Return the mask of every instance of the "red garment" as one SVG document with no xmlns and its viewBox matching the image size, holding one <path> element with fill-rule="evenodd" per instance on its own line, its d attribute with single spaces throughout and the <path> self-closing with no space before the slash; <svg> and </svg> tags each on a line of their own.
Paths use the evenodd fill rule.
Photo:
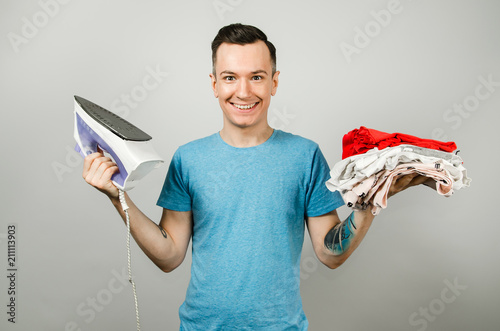
<svg viewBox="0 0 500 331">
<path fill-rule="evenodd" d="M 448 152 L 452 152 L 458 148 L 454 142 L 444 142 L 428 139 L 423 139 L 410 135 L 399 133 L 386 133 L 361 126 L 359 129 L 355 129 L 345 134 L 342 141 L 343 145 L 342 159 L 355 155 L 364 153 L 376 147 L 381 150 L 387 147 L 394 147 L 399 145 L 406 144 Z"/>
</svg>

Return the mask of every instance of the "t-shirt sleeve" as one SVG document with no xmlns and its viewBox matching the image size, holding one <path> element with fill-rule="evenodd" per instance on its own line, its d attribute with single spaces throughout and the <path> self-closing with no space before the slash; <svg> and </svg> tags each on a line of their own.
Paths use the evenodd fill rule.
<svg viewBox="0 0 500 331">
<path fill-rule="evenodd" d="M 178 149 L 172 158 L 166 177 L 165 181 L 158 200 L 157 205 L 164 208 L 177 211 L 191 211 L 191 197 L 187 186 L 185 178 L 183 178 L 181 155 Z"/>
<path fill-rule="evenodd" d="M 331 192 L 326 186 L 326 182 L 330 177 L 330 170 L 327 162 L 319 147 L 317 147 L 312 160 L 310 179 L 306 195 L 306 204 L 305 209 L 306 217 L 314 217 L 323 215 L 345 204 L 339 192 L 337 191 Z"/>
</svg>

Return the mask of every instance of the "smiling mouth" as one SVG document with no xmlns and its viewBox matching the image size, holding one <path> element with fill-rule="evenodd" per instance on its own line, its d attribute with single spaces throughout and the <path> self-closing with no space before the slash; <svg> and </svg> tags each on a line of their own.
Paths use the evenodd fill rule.
<svg viewBox="0 0 500 331">
<path fill-rule="evenodd" d="M 249 110 L 255 107 L 259 102 L 255 102 L 255 103 L 244 105 L 237 104 L 233 103 L 231 103 L 232 105 L 241 110 Z"/>
</svg>

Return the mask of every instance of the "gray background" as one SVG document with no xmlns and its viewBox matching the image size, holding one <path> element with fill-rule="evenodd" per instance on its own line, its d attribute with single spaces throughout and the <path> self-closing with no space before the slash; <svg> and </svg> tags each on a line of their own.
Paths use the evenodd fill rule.
<svg viewBox="0 0 500 331">
<path fill-rule="evenodd" d="M 340 159 L 342 134 L 362 125 L 388 132 L 403 132 L 426 138 L 456 141 L 473 185 L 447 199 L 424 187 L 413 188 L 389 200 L 389 208 L 381 212 L 360 248 L 339 270 L 328 270 L 315 257 L 308 237 L 304 243 L 301 271 L 303 305 L 313 330 L 499 330 L 500 326 L 499 224 L 494 175 L 487 175 L 490 166 L 496 167 L 500 94 L 500 2 L 491 0 L 449 1 L 408 0 L 392 1 L 287 1 L 213 0 L 169 1 L 26 1 L 2 0 L 0 14 L 0 89 L 2 161 L 0 240 L 0 330 L 135 330 L 132 290 L 118 275 L 126 273 L 125 228 L 106 198 L 81 180 L 82 160 L 73 153 L 73 94 L 80 95 L 117 112 L 153 136 L 155 148 L 168 163 L 177 146 L 220 130 L 222 123 L 220 109 L 210 89 L 210 43 L 220 27 L 235 22 L 257 25 L 277 46 L 280 86 L 268 113 L 274 127 L 305 136 L 319 143 L 331 166 Z M 163 274 L 132 244 L 133 270 L 139 294 L 142 330 L 176 330 L 179 324 L 177 312 L 188 284 L 191 258 L 189 253 L 184 263 L 172 273 Z M 7 263 L 7 224 L 17 223 L 17 324 L 7 323 Z M 158 222 L 161 211 L 155 204 L 168 166 L 164 165 L 144 179 L 130 194 L 145 213 Z M 389 13 L 388 8 L 395 12 L 381 24 L 374 13 Z M 154 71 L 160 72 L 154 88 L 148 75 Z M 453 113 L 453 104 L 468 106 L 462 113 Z M 488 90 L 481 86 L 481 78 L 495 82 Z M 342 47 L 357 47 L 357 53 L 343 54 Z M 371 38 L 359 37 L 359 31 L 367 28 Z M 134 104 L 126 105 L 121 96 L 130 95 Z M 339 212 L 343 219 L 350 211 L 343 206 Z M 454 292 L 448 287 L 455 282 L 460 286 Z M 149 90 L 143 88 L 146 79 Z"/>
</svg>

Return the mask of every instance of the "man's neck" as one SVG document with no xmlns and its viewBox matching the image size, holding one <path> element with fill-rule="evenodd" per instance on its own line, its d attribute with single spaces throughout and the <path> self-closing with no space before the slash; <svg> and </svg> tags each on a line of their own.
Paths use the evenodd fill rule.
<svg viewBox="0 0 500 331">
<path fill-rule="evenodd" d="M 270 138 L 274 131 L 266 122 L 266 126 L 262 128 L 243 128 L 224 126 L 222 130 L 219 133 L 222 139 L 228 144 L 234 147 L 243 148 L 256 146 L 262 144 Z"/>
</svg>

